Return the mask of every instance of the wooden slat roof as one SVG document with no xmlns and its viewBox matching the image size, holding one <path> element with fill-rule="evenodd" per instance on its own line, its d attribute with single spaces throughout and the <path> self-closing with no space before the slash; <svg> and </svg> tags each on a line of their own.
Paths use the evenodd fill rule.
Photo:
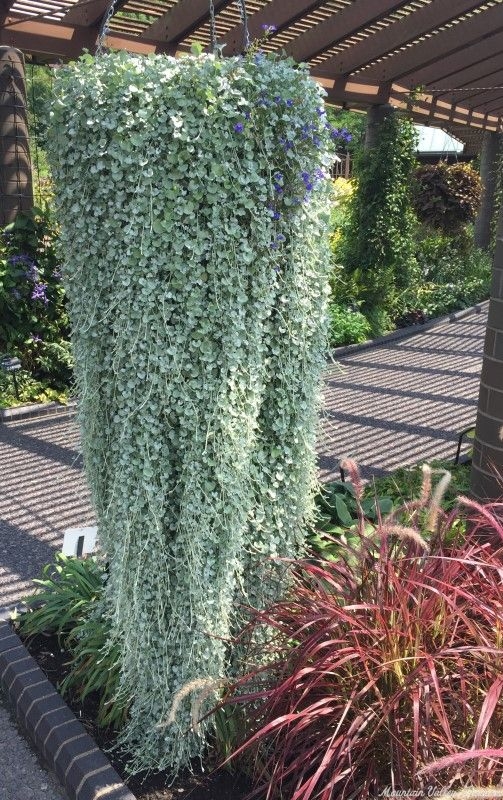
<svg viewBox="0 0 503 800">
<path fill-rule="evenodd" d="M 263 24 L 277 27 L 263 49 L 285 51 L 297 60 L 308 62 L 314 77 L 326 87 L 329 102 L 361 108 L 377 102 L 390 102 L 410 109 L 417 121 L 453 128 L 502 131 L 503 115 L 503 0 L 271 0 L 246 0 L 251 38 L 261 36 Z M 15 46 L 37 59 L 46 61 L 75 58 L 85 48 L 92 51 L 110 0 L 0 0 L 0 44 Z M 209 0 L 116 0 L 105 45 L 142 53 L 187 51 L 194 42 L 210 45 Z M 229 0 L 215 0 L 217 41 L 225 43 L 224 56 L 242 51 L 243 35 L 238 4 Z"/>
</svg>

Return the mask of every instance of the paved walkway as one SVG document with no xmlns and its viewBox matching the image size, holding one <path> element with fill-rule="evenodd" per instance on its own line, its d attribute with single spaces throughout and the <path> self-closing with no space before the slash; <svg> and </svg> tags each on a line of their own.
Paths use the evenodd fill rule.
<svg viewBox="0 0 503 800">
<path fill-rule="evenodd" d="M 338 476 L 338 463 L 346 455 L 357 459 L 366 478 L 426 459 L 453 456 L 459 431 L 474 422 L 487 312 L 439 326 L 405 339 L 380 345 L 344 358 L 328 369 L 325 387 L 325 407 L 319 444 L 320 474 L 323 481 Z M 17 601 L 31 589 L 31 580 L 61 547 L 63 531 L 68 527 L 92 524 L 94 520 L 83 478 L 76 425 L 70 413 L 54 417 L 0 425 L 0 609 Z M 19 735 L 0 699 L 0 800 L 30 800 L 36 798 L 59 800 L 62 796 L 51 778 L 41 771 L 35 758 Z"/>
<path fill-rule="evenodd" d="M 352 457 L 360 464 L 364 477 L 379 476 L 400 467 L 434 459 L 454 457 L 459 432 L 475 422 L 488 305 L 484 303 L 482 312 L 436 326 L 411 337 L 383 344 L 342 358 L 328 370 L 325 388 L 325 406 L 319 448 L 320 475 L 322 480 L 338 478 L 338 461 L 345 456 Z"/>
<path fill-rule="evenodd" d="M 319 444 L 320 477 L 325 481 L 338 476 L 338 463 L 344 456 L 352 456 L 358 461 L 365 476 L 384 474 L 400 466 L 454 454 L 458 432 L 474 422 L 483 345 L 487 314 L 485 310 L 451 323 L 446 323 L 405 339 L 386 343 L 343 358 L 328 369 L 325 387 L 325 407 Z M 63 531 L 68 527 L 93 524 L 94 518 L 82 475 L 77 428 L 70 414 L 0 425 L 0 607 L 16 602 L 30 589 L 31 581 L 61 546 Z"/>
</svg>

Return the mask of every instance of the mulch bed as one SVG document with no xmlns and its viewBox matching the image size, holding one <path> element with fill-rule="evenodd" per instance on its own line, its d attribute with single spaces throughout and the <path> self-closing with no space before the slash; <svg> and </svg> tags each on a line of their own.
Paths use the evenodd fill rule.
<svg viewBox="0 0 503 800">
<path fill-rule="evenodd" d="M 65 698 L 67 703 L 88 733 L 105 753 L 113 766 L 138 800 L 173 800 L 183 798 L 194 800 L 244 800 L 251 791 L 251 783 L 244 777 L 221 769 L 208 774 L 202 774 L 195 765 L 193 774 L 188 773 L 181 775 L 171 786 L 167 774 L 163 772 L 149 775 L 141 774 L 131 777 L 127 776 L 126 758 L 119 753 L 110 751 L 115 742 L 113 732 L 99 728 L 95 723 L 98 705 L 96 696 L 90 695 L 82 703 L 74 701 L 70 696 Z M 61 650 L 57 637 L 38 635 L 23 642 L 51 682 L 57 687 L 66 675 L 68 671 L 65 664 L 69 659 L 69 655 Z"/>
</svg>

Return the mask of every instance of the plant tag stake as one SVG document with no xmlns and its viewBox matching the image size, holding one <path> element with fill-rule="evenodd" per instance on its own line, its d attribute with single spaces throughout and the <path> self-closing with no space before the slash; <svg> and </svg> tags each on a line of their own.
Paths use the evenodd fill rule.
<svg viewBox="0 0 503 800">
<path fill-rule="evenodd" d="M 65 531 L 62 550 L 63 555 L 82 558 L 95 551 L 96 547 L 97 531 L 97 526 L 90 527 L 72 528 Z"/>
</svg>

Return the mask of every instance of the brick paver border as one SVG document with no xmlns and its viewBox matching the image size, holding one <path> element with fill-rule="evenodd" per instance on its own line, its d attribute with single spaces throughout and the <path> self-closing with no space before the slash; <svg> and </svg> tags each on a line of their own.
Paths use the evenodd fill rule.
<svg viewBox="0 0 503 800">
<path fill-rule="evenodd" d="M 134 796 L 125 785 L 108 760 L 71 711 L 7 622 L 0 622 L 0 683 L 21 725 L 45 763 L 55 773 L 71 800 L 135 800 Z"/>
</svg>

